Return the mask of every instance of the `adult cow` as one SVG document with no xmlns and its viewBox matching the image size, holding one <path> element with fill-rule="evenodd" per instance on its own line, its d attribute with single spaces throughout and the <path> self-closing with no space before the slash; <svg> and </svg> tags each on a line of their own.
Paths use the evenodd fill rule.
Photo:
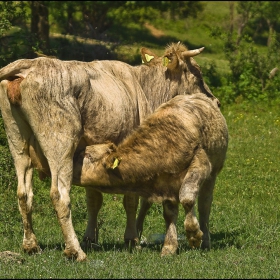
<svg viewBox="0 0 280 280">
<path fill-rule="evenodd" d="M 201 74 L 197 65 L 191 57 L 200 53 L 202 49 L 189 51 L 181 44 L 172 44 L 164 55 L 164 62 L 146 49 L 142 49 L 143 61 L 152 66 L 144 65 L 134 67 L 119 61 L 95 61 L 91 62 L 65 61 L 50 58 L 20 59 L 0 69 L 0 106 L 10 149 L 14 160 L 18 181 L 18 188 L 17 192 L 19 209 L 22 216 L 24 229 L 23 246 L 24 250 L 30 253 L 35 252 L 39 249 L 38 243 L 32 227 L 32 176 L 34 167 L 38 169 L 40 173 L 51 177 L 51 187 L 50 194 L 63 234 L 65 242 L 65 253 L 67 257 L 76 258 L 78 262 L 86 259 L 86 255 L 80 246 L 72 224 L 69 194 L 72 182 L 74 153 L 79 153 L 88 145 L 102 143 L 108 140 L 118 144 L 134 128 L 138 126 L 147 115 L 158 105 L 178 94 L 188 94 L 199 91 L 215 98 L 203 81 Z M 83 239 L 95 241 L 97 229 L 97 215 L 102 203 L 102 194 L 94 189 L 86 188 L 89 217 L 87 229 Z M 125 240 L 137 240 L 138 236 L 135 224 L 136 210 L 138 199 L 131 200 L 132 196 L 126 196 L 124 203 L 127 213 L 128 224 L 125 234 Z"/>
</svg>

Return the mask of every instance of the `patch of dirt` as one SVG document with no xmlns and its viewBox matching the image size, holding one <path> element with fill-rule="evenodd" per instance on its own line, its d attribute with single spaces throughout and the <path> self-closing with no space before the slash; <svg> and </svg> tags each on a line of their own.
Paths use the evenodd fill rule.
<svg viewBox="0 0 280 280">
<path fill-rule="evenodd" d="M 164 32 L 156 28 L 148 23 L 145 23 L 144 25 L 151 33 L 154 37 L 159 38 L 165 35 Z"/>
<path fill-rule="evenodd" d="M 3 251 L 1 252 L 0 253 L 0 262 L 4 262 L 5 263 L 10 262 L 14 262 L 20 264 L 21 264 L 26 260 L 18 253 L 17 253 L 9 251 Z"/>
</svg>

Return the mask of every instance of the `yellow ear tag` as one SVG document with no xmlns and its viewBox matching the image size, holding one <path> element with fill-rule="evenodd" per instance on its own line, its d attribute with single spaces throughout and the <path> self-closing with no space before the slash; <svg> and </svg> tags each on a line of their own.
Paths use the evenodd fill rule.
<svg viewBox="0 0 280 280">
<path fill-rule="evenodd" d="M 169 62 L 169 59 L 166 57 L 164 57 L 163 60 L 163 66 L 167 66 Z"/>
<path fill-rule="evenodd" d="M 113 164 L 112 169 L 114 169 L 119 165 L 119 161 L 118 158 L 116 158 Z"/>
<path fill-rule="evenodd" d="M 146 61 L 149 62 L 155 57 L 153 56 L 151 56 L 147 54 L 145 54 Z"/>
</svg>

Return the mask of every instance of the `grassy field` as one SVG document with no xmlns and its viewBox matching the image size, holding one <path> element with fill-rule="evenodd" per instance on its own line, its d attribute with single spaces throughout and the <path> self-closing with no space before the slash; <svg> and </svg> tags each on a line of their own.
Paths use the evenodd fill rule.
<svg viewBox="0 0 280 280">
<path fill-rule="evenodd" d="M 185 217 L 181 206 L 177 227 L 178 234 L 181 238 L 178 252 L 175 256 L 160 258 L 161 244 L 143 244 L 141 250 L 136 250 L 131 253 L 123 249 L 123 237 L 125 226 L 125 214 L 122 204 L 122 196 L 105 194 L 103 206 L 99 215 L 100 237 L 100 248 L 88 253 L 88 260 L 82 264 L 66 259 L 63 255 L 64 246 L 62 233 L 50 200 L 50 180 L 41 182 L 36 173 L 34 180 L 34 229 L 42 250 L 40 254 L 28 256 L 21 251 L 23 233 L 21 217 L 18 210 L 16 191 L 16 178 L 9 151 L 1 145 L 0 198 L 0 278 L 156 278 L 160 279 L 181 278 L 280 278 L 280 233 L 279 188 L 280 152 L 279 148 L 280 132 L 280 115 L 279 106 L 259 103 L 242 103 L 221 107 L 228 124 L 230 139 L 226 163 L 217 180 L 210 219 L 210 227 L 212 243 L 212 251 L 191 250 L 184 238 L 183 222 Z M 141 28 L 132 24 L 130 34 L 140 34 L 133 45 L 127 32 L 119 30 L 120 44 L 115 43 L 109 46 L 118 53 L 118 58 L 133 63 L 140 63 L 139 47 L 143 45 L 160 54 L 168 42 L 183 41 L 189 48 L 205 46 L 205 51 L 195 58 L 201 66 L 205 61 L 215 60 L 221 73 L 229 70 L 221 48 L 223 44 L 209 36 L 209 25 L 227 24 L 228 16 L 228 2 L 205 1 L 206 7 L 196 20 L 191 19 L 167 29 L 159 22 L 152 26 Z M 72 214 L 74 227 L 81 242 L 86 227 L 87 217 L 84 188 L 73 186 L 71 193 Z M 154 233 L 164 234 L 165 228 L 161 204 L 154 204 L 150 210 L 144 224 L 143 241 Z M 104 54 L 104 45 L 94 41 L 80 42 L 75 37 L 77 49 L 70 49 L 74 52 L 90 52 L 93 44 L 99 44 L 99 51 Z M 52 34 L 52 39 L 67 40 L 62 36 Z M 19 255 L 5 255 L 4 251 L 10 251 Z M 61 52 L 67 54 L 66 47 L 71 46 L 65 44 L 65 49 Z"/>
<path fill-rule="evenodd" d="M 123 236 L 125 225 L 125 216 L 122 204 L 122 196 L 105 195 L 104 204 L 100 213 L 100 249 L 88 253 L 88 261 L 84 263 L 77 263 L 67 260 L 63 255 L 64 244 L 61 231 L 49 197 L 49 181 L 42 183 L 35 176 L 34 227 L 42 249 L 41 254 L 29 256 L 21 252 L 22 234 L 21 218 L 18 211 L 16 197 L 16 184 L 13 180 L 9 188 L 1 186 L 0 207 L 1 213 L 0 236 L 0 253 L 7 250 L 21 254 L 19 259 L 0 259 L 0 278 L 279 278 L 280 252 L 279 177 L 280 164 L 279 157 L 280 113 L 278 107 L 271 107 L 261 104 L 249 104 L 222 108 L 223 113 L 227 121 L 230 135 L 229 147 L 225 166 L 218 178 L 216 185 L 210 221 L 212 244 L 212 251 L 189 250 L 186 240 L 182 240 L 177 255 L 165 258 L 160 257 L 161 244 L 144 246 L 141 250 L 130 252 L 123 250 Z M 84 189 L 73 186 L 71 194 L 74 227 L 81 241 L 86 224 L 86 209 Z M 150 234 L 164 233 L 164 224 L 161 205 L 154 203 L 145 221 L 144 237 L 148 238 Z M 181 206 L 177 227 L 179 236 L 184 235 L 183 224 L 183 210 Z"/>
</svg>

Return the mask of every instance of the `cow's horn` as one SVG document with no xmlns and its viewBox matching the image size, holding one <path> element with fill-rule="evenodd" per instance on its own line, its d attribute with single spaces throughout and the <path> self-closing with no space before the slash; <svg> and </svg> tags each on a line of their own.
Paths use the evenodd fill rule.
<svg viewBox="0 0 280 280">
<path fill-rule="evenodd" d="M 204 49 L 204 47 L 201 48 L 193 50 L 188 50 L 183 52 L 182 54 L 184 58 L 191 57 L 195 56 L 201 53 Z"/>
</svg>

